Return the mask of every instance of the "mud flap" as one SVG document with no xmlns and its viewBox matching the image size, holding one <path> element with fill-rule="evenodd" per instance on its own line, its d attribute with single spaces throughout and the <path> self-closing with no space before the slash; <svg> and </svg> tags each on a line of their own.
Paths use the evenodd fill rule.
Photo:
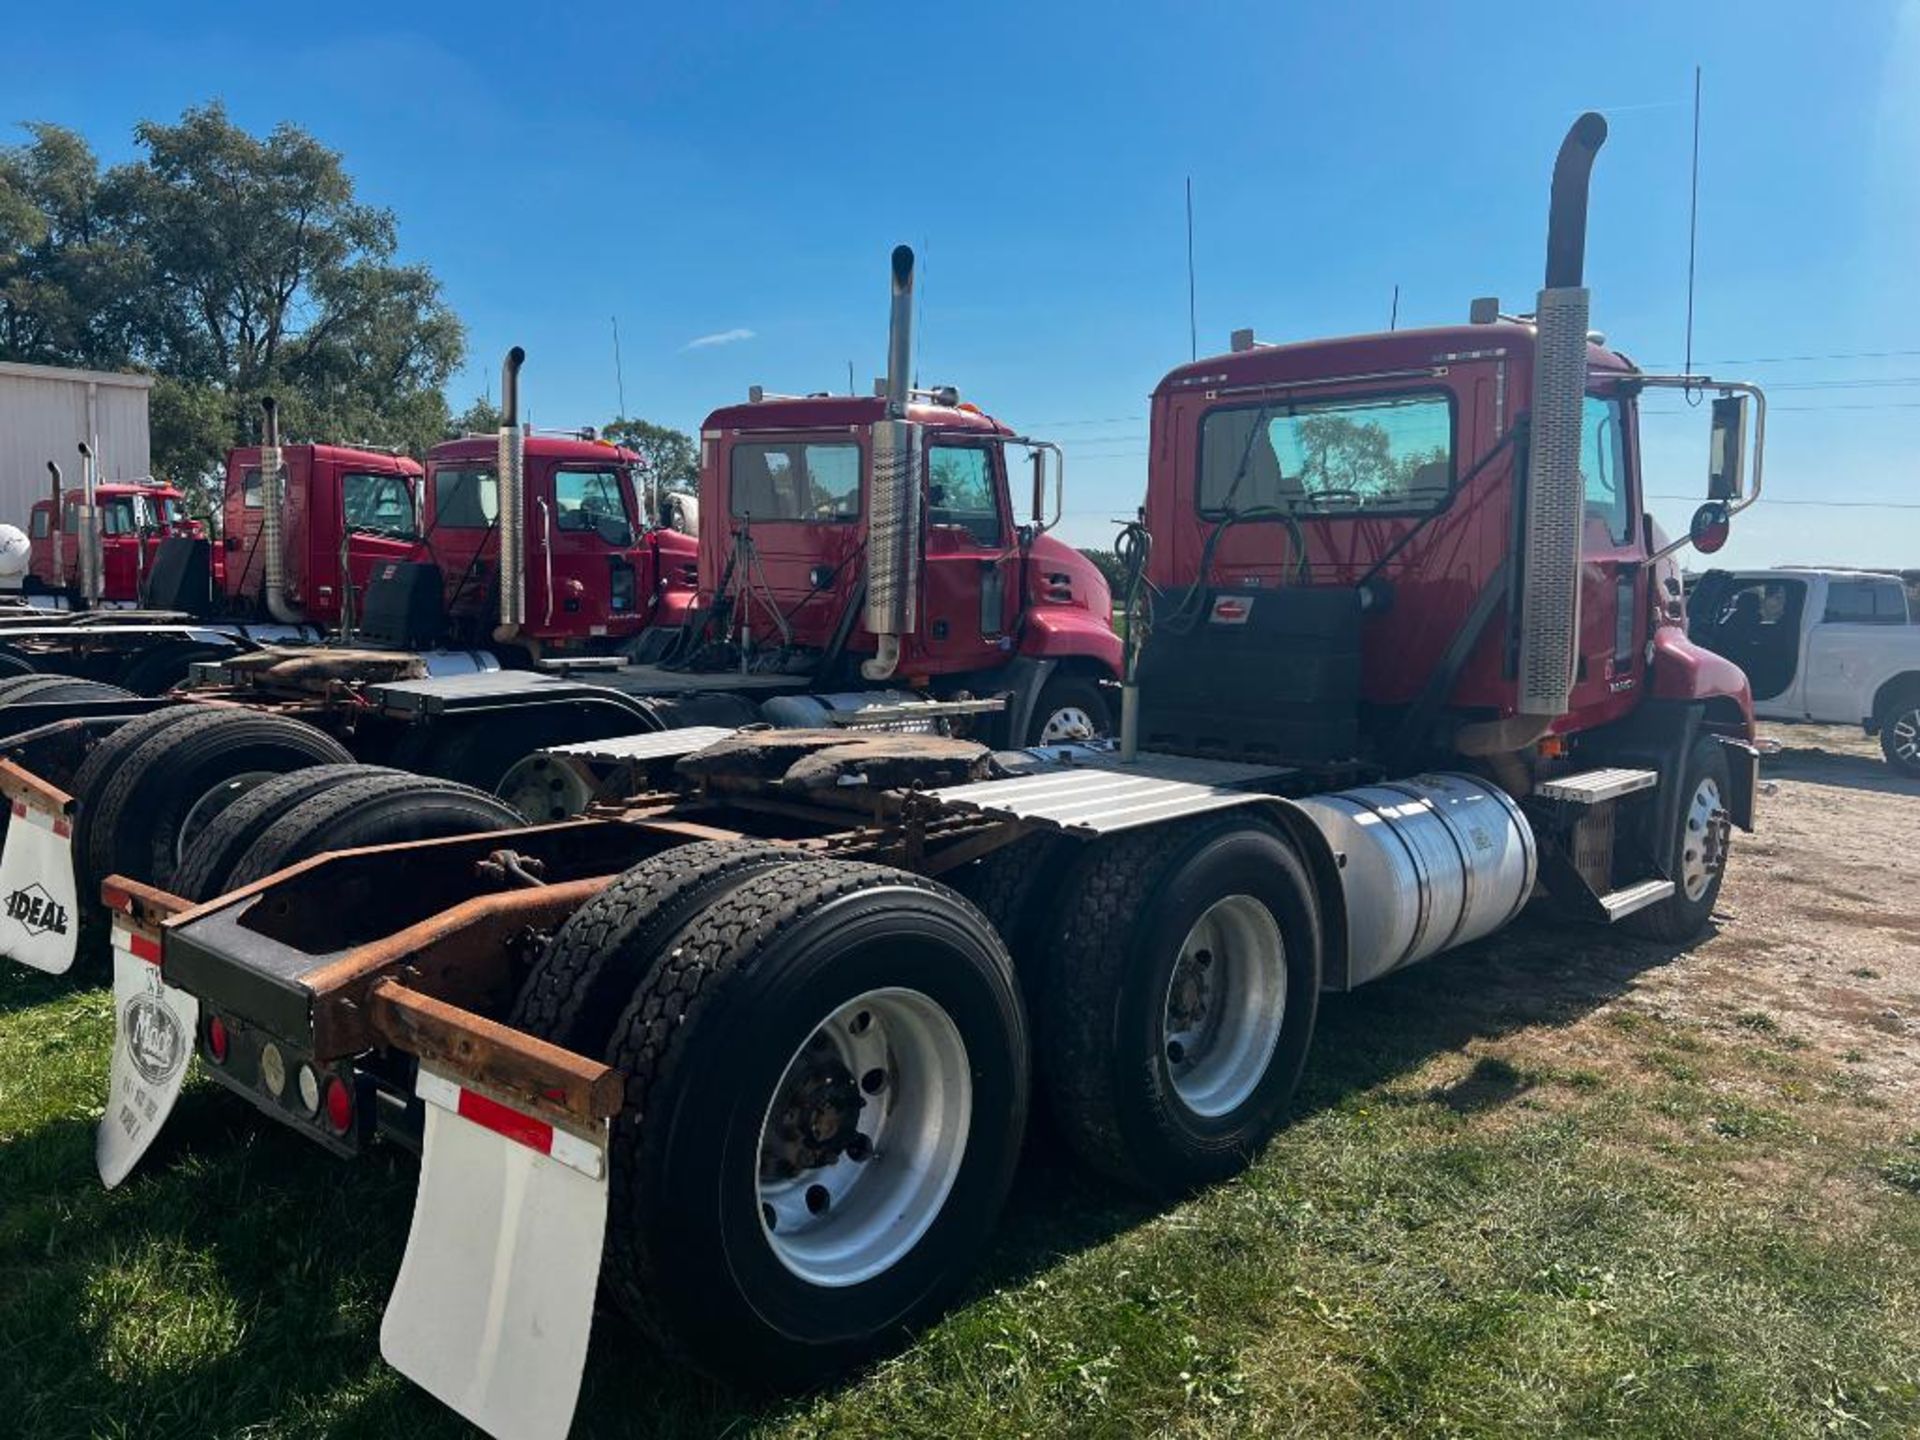
<svg viewBox="0 0 1920 1440">
<path fill-rule="evenodd" d="M 0 761 L 0 788 L 12 806 L 0 858 L 0 953 L 29 967 L 57 976 L 66 973 L 75 961 L 78 938 L 77 887 L 72 839 L 73 798 L 9 762 Z"/>
<path fill-rule="evenodd" d="M 198 1022 L 198 1002 L 186 992 L 166 984 L 161 977 L 159 933 L 118 912 L 113 921 L 113 989 L 117 1032 L 110 1067 L 109 1101 L 96 1132 L 96 1164 L 103 1183 L 111 1189 L 127 1176 L 157 1137 L 181 1091 L 193 1052 Z"/>
<path fill-rule="evenodd" d="M 407 1246 L 381 1331 L 381 1354 L 400 1372 L 497 1440 L 563 1440 L 571 1425 L 587 1354 L 608 1210 L 608 1125 L 604 1120 L 579 1134 L 498 1101 L 422 1061 L 415 1087 L 426 1111 L 420 1182 Z"/>
</svg>

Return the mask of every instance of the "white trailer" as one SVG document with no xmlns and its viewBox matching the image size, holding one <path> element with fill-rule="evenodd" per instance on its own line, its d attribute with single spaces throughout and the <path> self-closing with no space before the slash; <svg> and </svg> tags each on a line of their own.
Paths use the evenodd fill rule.
<svg viewBox="0 0 1920 1440">
<path fill-rule="evenodd" d="M 25 527 L 31 505 L 49 494 L 48 461 L 57 462 L 69 475 L 78 475 L 80 443 L 90 444 L 99 460 L 98 480 L 109 482 L 142 479 L 151 474 L 149 399 L 152 376 L 0 362 L 0 521 Z"/>
</svg>

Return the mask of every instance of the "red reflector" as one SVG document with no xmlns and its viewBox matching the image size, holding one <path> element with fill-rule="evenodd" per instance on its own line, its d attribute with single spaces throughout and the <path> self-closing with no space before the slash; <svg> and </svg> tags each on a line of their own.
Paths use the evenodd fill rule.
<svg viewBox="0 0 1920 1440">
<path fill-rule="evenodd" d="M 228 1058 L 230 1042 L 228 1030 L 221 1018 L 215 1015 L 209 1021 L 206 1034 L 209 1056 L 218 1064 L 224 1064 Z"/>
<path fill-rule="evenodd" d="M 54 819 L 52 826 L 55 835 L 61 838 L 71 838 L 71 827 L 68 821 L 61 819 Z"/>
<path fill-rule="evenodd" d="M 461 1088 L 457 1111 L 462 1117 L 544 1154 L 551 1152 L 553 1129 L 551 1125 L 523 1114 L 473 1091 Z"/>
<path fill-rule="evenodd" d="M 324 1106 L 328 1124 L 336 1134 L 344 1135 L 351 1128 L 353 1120 L 353 1099 L 350 1088 L 336 1075 L 328 1078 Z"/>
<path fill-rule="evenodd" d="M 136 958 L 151 964 L 159 964 L 161 959 L 161 947 L 159 942 L 141 934 L 129 935 L 129 950 Z M 223 1038 L 225 1033 L 223 1026 L 221 1031 Z M 219 1024 L 217 1019 L 212 1023 Z"/>
<path fill-rule="evenodd" d="M 24 817 L 27 813 L 28 808 L 24 802 L 16 800 L 12 804 L 12 812 L 15 817 Z"/>
</svg>

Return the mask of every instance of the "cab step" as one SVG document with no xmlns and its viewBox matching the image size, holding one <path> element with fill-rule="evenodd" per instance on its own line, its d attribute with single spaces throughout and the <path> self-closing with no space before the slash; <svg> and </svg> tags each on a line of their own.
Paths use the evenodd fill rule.
<svg viewBox="0 0 1920 1440">
<path fill-rule="evenodd" d="M 1655 787 L 1658 779 L 1657 771 L 1610 767 L 1571 774 L 1544 781 L 1535 787 L 1535 794 L 1543 799 L 1578 805 L 1594 805 L 1618 799 L 1626 795 Z"/>
<path fill-rule="evenodd" d="M 1675 881 L 1656 877 L 1643 880 L 1596 897 L 1608 923 L 1614 923 L 1670 898 L 1676 891 Z"/>
</svg>

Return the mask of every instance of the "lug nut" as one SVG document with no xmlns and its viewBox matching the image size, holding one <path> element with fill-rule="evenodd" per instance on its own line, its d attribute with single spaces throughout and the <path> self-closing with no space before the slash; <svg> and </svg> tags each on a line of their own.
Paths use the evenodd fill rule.
<svg viewBox="0 0 1920 1440">
<path fill-rule="evenodd" d="M 865 1134 L 856 1132 L 848 1141 L 845 1147 L 845 1154 L 851 1160 L 857 1163 L 866 1161 L 872 1155 L 872 1142 Z"/>
<path fill-rule="evenodd" d="M 860 1083 L 863 1091 L 869 1095 L 877 1094 L 885 1087 L 887 1078 L 885 1072 L 879 1068 L 869 1069 L 862 1077 Z"/>
<path fill-rule="evenodd" d="M 862 1011 L 856 1014 L 849 1026 L 850 1032 L 856 1035 L 863 1034 L 870 1027 L 872 1018 L 870 1012 Z"/>
</svg>

